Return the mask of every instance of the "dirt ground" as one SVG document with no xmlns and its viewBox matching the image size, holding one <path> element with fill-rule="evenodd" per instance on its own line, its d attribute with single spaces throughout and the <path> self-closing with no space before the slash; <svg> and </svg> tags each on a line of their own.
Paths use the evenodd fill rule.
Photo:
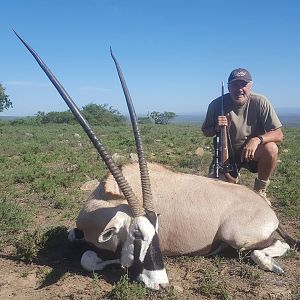
<svg viewBox="0 0 300 300">
<path fill-rule="evenodd" d="M 300 253 L 292 250 L 287 256 L 276 259 L 285 270 L 285 274 L 280 276 L 272 273 L 263 271 L 251 263 L 248 256 L 239 257 L 235 251 L 229 249 L 221 256 L 209 258 L 200 257 L 166 258 L 166 267 L 173 290 L 172 296 L 159 293 L 153 295 L 152 299 L 268 299 L 300 299 Z M 94 275 L 83 271 L 80 265 L 80 258 L 87 245 L 70 244 L 65 236 L 57 239 L 53 245 L 48 245 L 47 250 L 40 253 L 35 261 L 29 264 L 21 262 L 13 256 L 14 251 L 13 247 L 6 248 L 0 254 L 0 299 L 18 299 L 22 300 L 49 299 L 70 299 L 75 300 L 84 299 L 106 299 L 108 293 L 124 272 L 115 266 Z M 296 219 L 288 219 L 281 216 L 282 224 L 290 233 L 299 237 L 300 222 Z"/>
</svg>

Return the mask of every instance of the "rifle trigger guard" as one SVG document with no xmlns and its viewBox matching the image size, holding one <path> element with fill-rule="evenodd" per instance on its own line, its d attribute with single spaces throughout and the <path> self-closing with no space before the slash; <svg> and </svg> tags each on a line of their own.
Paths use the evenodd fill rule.
<svg viewBox="0 0 300 300">
<path fill-rule="evenodd" d="M 220 167 L 222 173 L 228 173 L 233 171 L 233 166 L 230 164 L 226 165 L 224 165 Z"/>
</svg>

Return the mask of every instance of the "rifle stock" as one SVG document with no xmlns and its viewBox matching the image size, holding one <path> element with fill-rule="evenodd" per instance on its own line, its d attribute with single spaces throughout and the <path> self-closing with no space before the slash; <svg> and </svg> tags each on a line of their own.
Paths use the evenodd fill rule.
<svg viewBox="0 0 300 300">
<path fill-rule="evenodd" d="M 228 147 L 227 130 L 227 126 L 221 126 L 220 137 L 221 142 L 220 140 L 221 163 L 223 165 L 227 162 L 229 158 Z"/>
</svg>

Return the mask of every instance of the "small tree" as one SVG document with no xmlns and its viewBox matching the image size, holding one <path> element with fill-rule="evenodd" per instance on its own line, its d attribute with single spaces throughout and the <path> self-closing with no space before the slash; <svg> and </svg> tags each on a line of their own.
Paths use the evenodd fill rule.
<svg viewBox="0 0 300 300">
<path fill-rule="evenodd" d="M 85 117 L 90 124 L 95 125 L 111 125 L 126 124 L 126 116 L 121 115 L 119 111 L 106 104 L 101 105 L 93 104 L 92 103 L 82 107 L 82 112 Z M 75 118 L 70 110 L 66 111 L 58 112 L 53 111 L 47 113 L 39 111 L 34 117 L 29 117 L 25 119 L 19 119 L 15 122 L 13 121 L 14 124 L 45 124 L 49 123 L 68 124 L 75 124 L 77 123 Z"/>
<path fill-rule="evenodd" d="M 118 110 L 113 108 L 112 106 L 108 106 L 107 104 L 99 104 L 101 105 L 91 103 L 87 105 L 82 107 L 82 111 L 87 120 L 92 124 L 97 125 L 108 125 L 125 124 L 126 122 L 126 117 L 121 114 Z"/>
<path fill-rule="evenodd" d="M 39 112 L 38 111 L 37 118 L 41 118 L 41 123 L 46 124 L 46 123 L 69 124 L 75 124 L 76 122 L 76 121 L 73 115 L 69 109 L 68 111 L 64 111 L 60 112 L 53 111 L 46 114 Z"/>
<path fill-rule="evenodd" d="M 12 107 L 12 103 L 9 98 L 9 96 L 5 94 L 5 89 L 0 82 L 0 112 L 1 112 L 5 109 L 9 109 L 7 108 Z"/>
<path fill-rule="evenodd" d="M 155 124 L 160 124 L 165 125 L 169 123 L 171 119 L 172 119 L 177 116 L 176 115 L 174 112 L 164 112 L 162 113 L 154 111 L 152 113 L 151 111 L 150 118 L 152 118 L 153 119 Z"/>
</svg>

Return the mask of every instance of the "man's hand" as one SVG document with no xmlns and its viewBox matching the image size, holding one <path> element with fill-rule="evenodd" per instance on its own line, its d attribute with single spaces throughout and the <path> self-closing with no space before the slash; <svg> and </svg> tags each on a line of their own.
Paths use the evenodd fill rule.
<svg viewBox="0 0 300 300">
<path fill-rule="evenodd" d="M 260 143 L 260 139 L 258 137 L 254 137 L 253 139 L 252 137 L 244 147 L 242 153 L 241 158 L 242 162 L 245 158 L 246 161 L 250 161 L 254 159 L 255 153 L 255 152 L 257 148 Z"/>
<path fill-rule="evenodd" d="M 229 114 L 225 115 L 227 116 L 218 116 L 217 125 L 216 123 L 215 130 L 217 132 L 219 132 L 222 126 L 229 126 L 231 121 L 231 118 Z"/>
</svg>

